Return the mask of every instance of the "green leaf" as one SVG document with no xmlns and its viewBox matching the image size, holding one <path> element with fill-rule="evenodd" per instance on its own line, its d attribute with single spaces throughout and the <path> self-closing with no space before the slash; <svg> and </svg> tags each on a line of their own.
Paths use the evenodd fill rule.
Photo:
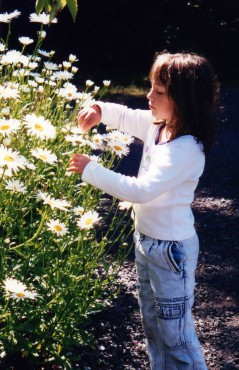
<svg viewBox="0 0 239 370">
<path fill-rule="evenodd" d="M 67 0 L 67 5 L 70 11 L 74 21 L 75 21 L 78 9 L 78 7 L 77 0 Z"/>
<path fill-rule="evenodd" d="M 36 3 L 35 10 L 36 8 L 36 13 L 38 14 L 43 10 L 44 6 L 47 1 L 48 0 L 37 0 Z"/>
</svg>

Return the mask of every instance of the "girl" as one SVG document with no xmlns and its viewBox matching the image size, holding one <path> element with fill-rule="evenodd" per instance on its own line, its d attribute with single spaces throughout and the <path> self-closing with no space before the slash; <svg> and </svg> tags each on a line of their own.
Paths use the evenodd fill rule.
<svg viewBox="0 0 239 370">
<path fill-rule="evenodd" d="M 196 55 L 180 53 L 176 54 L 164 53 L 157 55 L 150 72 L 151 89 L 147 96 L 149 103 L 149 110 L 133 110 L 118 104 L 100 102 L 81 111 L 78 116 L 78 125 L 86 132 L 100 122 L 140 138 L 144 143 L 143 154 L 140 166 L 138 177 L 125 176 L 107 169 L 83 155 L 76 154 L 71 158 L 69 170 L 82 174 L 82 180 L 117 198 L 133 203 L 134 207 L 136 268 L 139 286 L 139 303 L 144 329 L 147 339 L 147 349 L 152 370 L 203 370 L 207 369 L 195 331 L 191 312 L 194 299 L 195 273 L 199 247 L 198 239 L 194 226 L 194 220 L 190 205 L 193 200 L 195 190 L 205 165 L 205 156 L 212 144 L 215 105 L 219 88 L 215 77 L 208 61 L 204 58 Z"/>
</svg>

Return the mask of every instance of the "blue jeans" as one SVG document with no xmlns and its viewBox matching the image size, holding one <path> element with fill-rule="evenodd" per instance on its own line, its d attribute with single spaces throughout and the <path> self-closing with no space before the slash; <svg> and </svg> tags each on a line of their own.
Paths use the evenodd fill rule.
<svg viewBox="0 0 239 370">
<path fill-rule="evenodd" d="M 134 235 L 136 260 L 136 268 L 138 277 L 139 293 L 139 303 L 143 326 L 147 340 L 147 349 L 152 370 L 208 370 L 202 353 L 200 344 L 196 335 L 191 311 L 194 300 L 195 272 L 198 256 L 199 246 L 197 234 L 192 238 L 180 242 L 155 240 L 136 231 Z"/>
</svg>

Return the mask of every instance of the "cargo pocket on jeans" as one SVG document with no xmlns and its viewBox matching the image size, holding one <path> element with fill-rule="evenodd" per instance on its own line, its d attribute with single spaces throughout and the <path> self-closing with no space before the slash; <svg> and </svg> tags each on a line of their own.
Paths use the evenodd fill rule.
<svg viewBox="0 0 239 370">
<path fill-rule="evenodd" d="M 158 320 L 158 324 L 159 332 L 161 333 L 163 342 L 167 347 L 172 349 L 179 348 L 182 344 L 183 338 L 181 338 L 181 333 L 184 326 L 182 322 L 185 318 L 185 312 L 186 298 L 182 297 L 183 298 L 161 299 L 156 296 L 156 313 Z"/>
<path fill-rule="evenodd" d="M 183 249 L 182 243 L 175 241 L 171 241 L 173 242 L 168 242 L 168 245 L 166 246 L 165 255 L 167 261 L 169 265 L 170 269 L 176 273 L 179 273 L 183 271 L 184 267 L 184 263 L 186 260 L 186 255 Z"/>
</svg>

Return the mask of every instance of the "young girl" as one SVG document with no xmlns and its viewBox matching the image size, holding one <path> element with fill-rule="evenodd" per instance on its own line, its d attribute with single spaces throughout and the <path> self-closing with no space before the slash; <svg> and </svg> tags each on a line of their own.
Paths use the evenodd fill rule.
<svg viewBox="0 0 239 370">
<path fill-rule="evenodd" d="M 194 197 L 194 193 L 205 164 L 205 155 L 211 147 L 212 141 L 215 106 L 218 90 L 218 84 L 208 61 L 204 58 L 196 55 L 179 53 L 177 54 L 163 53 L 157 55 L 150 72 L 151 89 L 147 96 L 149 103 L 149 110 L 133 110 L 118 104 L 100 102 L 81 111 L 78 116 L 78 124 L 85 132 L 101 122 L 111 127 L 131 134 L 141 139 L 144 143 L 143 154 L 140 166 L 138 177 L 125 176 L 107 169 L 83 155 L 75 154 L 70 161 L 69 170 L 82 174 L 82 180 L 117 198 L 134 203 L 135 227 L 134 239 L 135 241 L 136 265 L 139 287 L 139 302 L 143 325 L 147 340 L 147 346 L 151 369 L 156 370 L 203 370 L 207 369 L 199 342 L 196 336 L 191 312 L 194 299 L 195 273 L 199 247 L 198 239 L 194 226 L 194 218 L 190 206 Z"/>
</svg>

